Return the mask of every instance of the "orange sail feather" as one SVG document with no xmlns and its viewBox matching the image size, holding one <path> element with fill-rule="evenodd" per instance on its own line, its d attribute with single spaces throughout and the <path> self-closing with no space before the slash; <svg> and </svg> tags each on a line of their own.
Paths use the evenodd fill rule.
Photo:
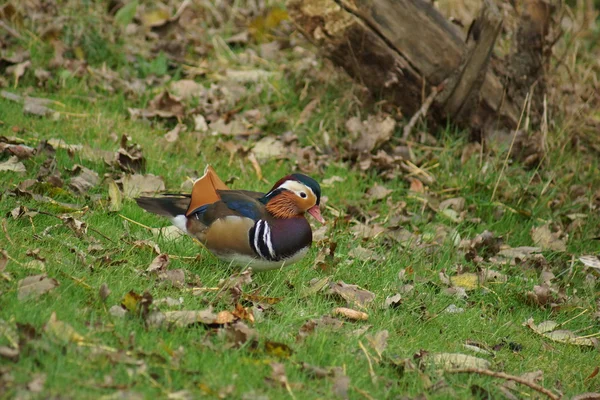
<svg viewBox="0 0 600 400">
<path fill-rule="evenodd" d="M 195 181 L 192 190 L 190 203 L 186 212 L 186 216 L 188 216 L 199 207 L 219 201 L 220 197 L 217 190 L 230 190 L 222 180 L 218 176 L 214 170 L 209 164 L 205 169 L 204 175 Z"/>
</svg>

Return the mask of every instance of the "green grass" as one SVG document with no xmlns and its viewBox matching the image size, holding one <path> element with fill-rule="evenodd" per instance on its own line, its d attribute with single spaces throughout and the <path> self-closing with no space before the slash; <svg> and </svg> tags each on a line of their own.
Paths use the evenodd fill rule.
<svg viewBox="0 0 600 400">
<path fill-rule="evenodd" d="M 597 350 L 552 342 L 521 326 L 529 318 L 564 322 L 587 310 L 564 327 L 587 335 L 598 331 L 598 323 L 592 319 L 599 284 L 586 282 L 587 272 L 576 259 L 579 255 L 600 253 L 600 216 L 591 196 L 600 185 L 597 160 L 578 156 L 573 149 L 551 150 L 550 164 L 534 172 L 514 163 L 501 173 L 505 152 L 475 157 L 462 166 L 459 158 L 465 143 L 462 132 L 438 131 L 439 142 L 434 149 L 414 144 L 415 157 L 429 159 L 435 179 L 428 192 L 439 199 L 465 197 L 466 219 L 458 224 L 424 206 L 422 197 L 409 191 L 409 184 L 401 177 L 385 182 L 373 172 L 362 173 L 349 162 L 331 156 L 318 181 L 337 175 L 346 180 L 323 188 L 329 207 L 344 211 L 355 207 L 372 214 L 371 224 L 385 224 L 398 215 L 398 202 L 406 201 L 404 228 L 423 235 L 425 243 L 410 249 L 389 242 L 382 236 L 360 244 L 385 258 L 368 262 L 348 256 L 358 240 L 350 233 L 351 225 L 328 210 L 324 212 L 329 228 L 327 240 L 338 245 L 326 271 L 313 267 L 315 257 L 328 243 L 316 244 L 306 259 L 287 269 L 254 275 L 252 283 L 244 286 L 243 293 L 282 298 L 251 325 L 258 333 L 258 344 L 232 348 L 229 340 L 214 328 L 201 325 L 184 328 L 149 329 L 140 316 L 113 317 L 108 309 L 120 304 L 127 292 L 149 292 L 155 300 L 167 297 L 183 300 L 182 310 L 232 310 L 232 304 L 210 291 L 199 295 L 159 282 L 144 271 L 156 255 L 147 247 L 134 247 L 134 240 L 154 240 L 171 258 L 170 269 L 184 268 L 189 286 L 214 287 L 234 273 L 186 237 L 173 241 L 153 237 L 147 229 L 125 221 L 121 215 L 150 227 L 166 226 L 168 221 L 144 212 L 128 199 L 120 212 L 110 212 L 106 181 L 82 197 L 65 190 L 43 192 L 57 201 L 79 205 L 83 210 L 69 214 L 89 224 L 88 234 L 80 238 L 65 226 L 55 226 L 61 222 L 48 214 L 14 219 L 5 213 L 20 206 L 58 216 L 64 211 L 57 206 L 10 194 L 23 179 L 34 179 L 47 154 L 39 154 L 25 161 L 26 175 L 0 172 L 0 200 L 6 231 L 0 234 L 0 247 L 11 256 L 0 282 L 0 319 L 18 331 L 22 342 L 19 359 L 14 363 L 1 358 L 0 374 L 10 374 L 14 380 L 0 378 L 1 398 L 12 398 L 24 393 L 35 372 L 47 374 L 44 389 L 37 397 L 109 398 L 119 391 L 138 393 L 145 398 L 163 397 L 184 390 L 195 396 L 218 397 L 226 391 L 234 399 L 252 393 L 278 399 L 293 394 L 297 399 L 332 398 L 333 379 L 314 379 L 300 366 L 304 363 L 322 367 L 341 367 L 350 380 L 350 398 L 389 398 L 427 393 L 430 398 L 470 397 L 475 384 L 497 395 L 501 380 L 469 374 L 444 374 L 431 365 L 402 370 L 398 360 L 410 359 L 419 351 L 471 353 L 462 346 L 468 339 L 492 347 L 506 341 L 522 346 L 519 352 L 502 345 L 489 360 L 493 369 L 516 375 L 542 369 L 542 386 L 570 395 L 597 389 L 597 378 L 584 381 L 597 365 Z M 236 176 L 233 187 L 266 191 L 279 178 L 296 168 L 293 160 L 268 161 L 261 166 L 267 183 L 258 181 L 249 162 L 241 156 L 228 165 L 229 153 L 219 149 L 219 138 L 184 131 L 176 143 L 168 144 L 161 138 L 174 124 L 165 122 L 149 124 L 128 119 L 127 107 L 143 107 L 162 87 L 151 88 L 141 97 L 103 91 L 87 74 L 82 78 L 57 74 L 44 88 L 36 88 L 30 70 L 13 92 L 23 93 L 28 86 L 35 86 L 30 95 L 50 98 L 61 103 L 57 110 L 65 111 L 57 121 L 24 115 L 20 105 L 0 98 L 0 132 L 6 136 L 16 135 L 35 147 L 40 140 L 54 138 L 113 152 L 119 147 L 110 134 L 126 134 L 142 146 L 148 173 L 163 176 L 169 191 L 177 191 L 188 176 L 197 176 L 208 162 L 225 178 Z M 531 229 L 550 221 L 566 228 L 575 212 L 588 215 L 581 226 L 570 233 L 566 253 L 544 252 L 557 284 L 571 299 L 555 311 L 526 303 L 525 294 L 537 284 L 540 270 L 526 265 L 507 266 L 489 265 L 507 275 L 508 280 L 471 291 L 465 300 L 446 294 L 438 276 L 444 268 L 452 276 L 458 264 L 476 270 L 449 238 L 439 245 L 432 241 L 437 230 L 454 231 L 467 240 L 487 229 L 504 238 L 507 246 L 532 246 Z M 317 71 L 330 74 L 330 81 L 320 82 L 308 72 L 287 71 L 263 86 L 259 95 L 251 84 L 240 104 L 242 110 L 271 106 L 265 131 L 277 135 L 294 129 L 301 144 L 325 147 L 324 132 L 329 133 L 334 148 L 344 147 L 344 120 L 357 113 L 378 112 L 357 104 L 358 88 L 321 64 Z M 298 330 L 309 320 L 318 318 L 345 304 L 322 292 L 304 298 L 300 295 L 312 279 L 326 277 L 361 286 L 377 295 L 366 322 L 346 322 L 340 330 L 319 329 L 298 342 Z M 168 66 L 160 57 L 127 65 L 118 54 L 123 42 L 97 43 L 106 33 L 95 30 L 87 34 L 74 25 L 64 39 L 81 46 L 88 61 L 96 66 L 104 59 L 123 76 L 165 75 Z M 40 271 L 27 268 L 33 249 L 39 249 L 48 275 L 60 281 L 60 286 L 37 299 L 18 300 L 18 281 Z M 56 169 L 67 183 L 72 165 L 81 164 L 97 172 L 101 178 L 119 174 L 102 162 L 56 150 Z M 84 336 L 85 347 L 53 336 L 44 329 L 52 313 Z M 353 332 L 368 325 L 367 335 L 389 330 L 388 346 L 380 363 L 365 336 Z M 383 302 L 404 284 L 397 276 L 404 268 L 415 287 L 396 308 L 384 309 Z M 31 52 L 34 66 L 44 66 L 52 56 L 45 45 L 33 40 L 23 43 Z M 273 362 L 283 362 L 290 385 L 289 390 L 277 384 L 265 384 Z M 393 190 L 390 203 L 367 200 L 363 192 L 377 182 Z M 293 128 L 305 105 L 320 96 L 320 106 L 303 125 Z M 266 341 L 284 343 L 294 350 L 287 358 L 265 350 Z M 466 310 L 454 315 L 442 312 L 451 303 Z M 219 82 L 214 74 L 197 79 L 206 86 Z M 112 290 L 104 303 L 98 292 L 103 283 Z M 584 196 L 570 196 L 574 184 L 584 185 Z M 449 389 L 436 391 L 429 386 L 444 379 Z M 360 346 L 367 348 L 376 378 L 370 376 L 369 362 Z M 8 345 L 10 334 L 0 335 L 0 345 Z M 536 393 L 519 386 L 519 397 Z M 300 95 L 307 80 L 311 83 L 304 99 Z M 26 326 L 32 326 L 33 338 L 25 338 Z M 102 247 L 98 252 L 88 250 L 94 242 Z M 260 67 L 275 70 L 280 66 L 273 63 Z M 495 199 L 491 195 L 500 180 Z M 289 49 L 285 56 L 295 60 Z"/>
</svg>

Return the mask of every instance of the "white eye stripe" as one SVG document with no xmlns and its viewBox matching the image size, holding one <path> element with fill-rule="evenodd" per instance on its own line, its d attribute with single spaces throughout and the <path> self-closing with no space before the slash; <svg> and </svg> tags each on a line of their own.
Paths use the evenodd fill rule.
<svg viewBox="0 0 600 400">
<path fill-rule="evenodd" d="M 300 197 L 302 198 L 301 193 L 309 191 L 315 197 L 314 191 L 310 187 L 303 184 L 297 181 L 290 180 L 288 180 L 279 186 L 278 185 L 278 189 L 280 188 L 289 190 L 293 192 Z"/>
</svg>

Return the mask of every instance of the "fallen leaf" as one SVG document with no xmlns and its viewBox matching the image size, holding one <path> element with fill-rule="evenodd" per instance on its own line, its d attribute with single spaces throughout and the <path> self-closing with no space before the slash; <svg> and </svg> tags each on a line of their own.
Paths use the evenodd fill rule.
<svg viewBox="0 0 600 400">
<path fill-rule="evenodd" d="M 334 283 L 329 283 L 329 292 L 332 294 L 337 295 L 344 299 L 348 304 L 353 304 L 361 308 L 366 308 L 375 298 L 375 294 L 369 291 L 363 289 L 356 285 L 347 284 L 343 281 L 339 281 Z"/>
<path fill-rule="evenodd" d="M 361 245 L 354 247 L 348 252 L 348 257 L 356 259 L 363 261 L 377 261 L 383 258 L 372 250 L 364 248 Z"/>
<path fill-rule="evenodd" d="M 549 250 L 553 251 L 562 252 L 566 251 L 566 238 L 560 238 L 562 232 L 558 232 L 552 233 L 548 224 L 538 227 L 532 228 L 531 232 L 531 236 L 535 244 L 540 247 L 544 250 Z"/>
<path fill-rule="evenodd" d="M 172 143 L 176 142 L 179 138 L 179 134 L 186 131 L 188 127 L 184 124 L 177 124 L 173 129 L 165 134 L 164 138 L 167 142 Z"/>
<path fill-rule="evenodd" d="M 30 276 L 19 281 L 18 286 L 18 299 L 21 300 L 30 297 L 36 298 L 50 291 L 59 286 L 59 283 L 56 279 L 47 277 L 47 274 L 42 274 L 38 275 Z"/>
<path fill-rule="evenodd" d="M 146 196 L 152 195 L 165 190 L 165 185 L 162 178 L 151 174 L 144 175 L 136 174 L 131 175 L 124 175 L 118 182 L 123 184 L 123 195 L 127 198 L 133 198 L 145 195 Z"/>
<path fill-rule="evenodd" d="M 385 308 L 395 308 L 401 305 L 402 303 L 402 298 L 401 294 L 397 293 L 397 294 L 390 296 L 388 296 L 385 300 L 384 304 Z"/>
<path fill-rule="evenodd" d="M 556 342 L 588 347 L 598 347 L 598 340 L 594 337 L 586 337 L 580 336 L 569 330 L 555 330 L 562 325 L 549 320 L 536 325 L 534 322 L 533 318 L 530 318 L 522 324 L 528 327 L 536 333 Z"/>
<path fill-rule="evenodd" d="M 285 146 L 278 140 L 271 136 L 267 136 L 262 139 L 255 144 L 252 150 L 258 160 L 262 162 L 275 158 L 279 158 L 285 154 L 286 150 Z"/>
<path fill-rule="evenodd" d="M 410 182 L 410 186 L 409 190 L 412 192 L 419 193 L 424 193 L 425 189 L 423 184 L 419 179 L 413 178 L 408 178 L 409 182 Z"/>
<path fill-rule="evenodd" d="M 192 310 L 168 311 L 160 314 L 164 315 L 164 320 L 160 321 L 161 322 L 152 326 L 156 327 L 165 324 L 171 324 L 178 327 L 186 327 L 198 323 L 209 325 L 224 325 L 232 322 L 236 319 L 230 311 L 222 311 L 216 314 L 213 311 L 211 306 L 207 309 L 203 310 Z"/>
<path fill-rule="evenodd" d="M 347 179 L 345 177 L 341 177 L 336 175 L 329 178 L 322 180 L 322 186 L 332 186 L 337 182 L 343 182 Z"/>
<path fill-rule="evenodd" d="M 258 69 L 250 70 L 234 70 L 228 69 L 226 72 L 226 77 L 235 82 L 240 83 L 252 83 L 257 82 L 262 80 L 266 80 L 274 76 L 276 74 L 273 72 Z"/>
<path fill-rule="evenodd" d="M 267 340 L 264 344 L 265 352 L 270 355 L 279 358 L 287 359 L 293 354 L 293 350 L 287 345 L 283 343 L 273 342 Z"/>
<path fill-rule="evenodd" d="M 94 188 L 99 182 L 99 176 L 97 172 L 81 166 L 77 166 L 76 171 L 81 172 L 76 176 L 70 179 L 70 187 L 74 190 L 79 194 L 83 194 L 87 193 L 90 189 Z"/>
<path fill-rule="evenodd" d="M 226 329 L 227 335 L 236 347 L 238 347 L 245 343 L 257 340 L 258 334 L 256 330 L 249 327 L 242 321 L 237 321 L 234 323 L 229 325 Z"/>
<path fill-rule="evenodd" d="M 274 383 L 285 388 L 289 387 L 288 379 L 285 373 L 285 366 L 281 363 L 274 362 L 269 364 L 272 368 L 272 372 L 269 378 L 266 378 L 267 382 Z"/>
<path fill-rule="evenodd" d="M 81 335 L 69 324 L 65 322 L 61 321 L 57 319 L 56 312 L 53 312 L 49 320 L 46 324 L 44 329 L 46 333 L 52 337 L 61 341 L 66 341 L 76 343 L 82 343 L 85 338 Z"/>
<path fill-rule="evenodd" d="M 341 316 L 346 318 L 350 320 L 359 321 L 363 321 L 368 320 L 368 314 L 364 312 L 348 308 L 342 307 L 338 307 L 333 310 L 333 315 L 337 316 Z"/>
<path fill-rule="evenodd" d="M 470 291 L 475 289 L 479 287 L 479 278 L 477 274 L 471 273 L 463 273 L 450 277 L 450 281 L 452 286 L 461 287 L 466 291 Z"/>
<path fill-rule="evenodd" d="M 381 114 L 376 116 L 370 115 L 367 120 L 362 121 L 357 117 L 350 118 L 346 123 L 346 128 L 350 134 L 352 140 L 351 149 L 359 153 L 369 153 L 381 145 L 389 141 L 397 123 L 389 116 Z"/>
<path fill-rule="evenodd" d="M 255 133 L 251 131 L 244 122 L 238 119 L 234 119 L 227 123 L 222 119 L 218 119 L 217 121 L 210 123 L 209 128 L 212 135 L 242 136 L 247 136 Z"/>
<path fill-rule="evenodd" d="M 88 225 L 84 222 L 76 219 L 70 216 L 62 216 L 58 217 L 63 221 L 64 225 L 73 231 L 77 237 L 84 237 L 87 233 Z"/>
<path fill-rule="evenodd" d="M 371 239 L 376 237 L 385 232 L 386 232 L 386 229 L 378 224 L 365 224 L 358 222 L 350 228 L 350 232 L 352 232 L 355 237 L 363 239 Z"/>
<path fill-rule="evenodd" d="M 117 212 L 121 210 L 122 206 L 122 194 L 118 186 L 114 180 L 111 179 L 107 181 L 108 186 L 108 191 L 110 203 L 109 210 L 113 212 Z"/>
<path fill-rule="evenodd" d="M 308 297 L 314 295 L 324 289 L 328 284 L 331 280 L 331 276 L 326 276 L 320 279 L 316 279 L 311 280 L 310 285 L 307 287 L 302 289 L 299 294 L 300 298 Z"/>
<path fill-rule="evenodd" d="M 368 189 L 367 191 L 367 195 L 370 200 L 380 200 L 388 198 L 388 197 L 392 192 L 393 194 L 393 190 L 387 188 L 381 185 L 377 184 L 375 184 L 375 185 Z"/>
<path fill-rule="evenodd" d="M 300 327 L 299 332 L 297 337 L 297 341 L 301 341 L 307 336 L 311 334 L 318 329 L 331 329 L 332 331 L 336 331 L 340 329 L 344 324 L 344 322 L 338 319 L 334 318 L 330 316 L 324 316 L 318 319 L 311 319 L 306 322 Z"/>
<path fill-rule="evenodd" d="M 597 256 L 591 255 L 586 255 L 579 257 L 579 261 L 580 261 L 585 265 L 591 268 L 593 268 L 597 270 L 600 270 L 600 260 Z"/>
<path fill-rule="evenodd" d="M 146 270 L 146 272 L 157 272 L 166 270 L 166 268 L 170 262 L 168 254 L 160 254 L 152 261 L 150 265 Z"/>
<path fill-rule="evenodd" d="M 185 284 L 185 270 L 180 268 L 174 269 L 162 271 L 158 273 L 159 280 L 164 281 L 169 281 L 175 287 L 183 287 Z"/>
<path fill-rule="evenodd" d="M 428 354 L 425 358 L 426 361 L 430 361 L 443 369 L 448 370 L 462 368 L 467 368 L 490 369 L 491 363 L 484 359 L 460 353 L 434 353 L 432 354 Z"/>
<path fill-rule="evenodd" d="M 25 173 L 26 169 L 23 163 L 19 161 L 18 157 L 16 156 L 11 156 L 7 161 L 0 163 L 0 172 L 7 171 L 15 172 L 20 173 Z"/>
<path fill-rule="evenodd" d="M 0 141 L 0 153 L 8 153 L 15 156 L 20 160 L 26 159 L 31 157 L 36 154 L 36 149 L 22 144 L 16 144 L 4 143 Z"/>
<path fill-rule="evenodd" d="M 46 374 L 44 373 L 35 373 L 37 374 L 33 374 L 33 378 L 32 379 L 27 385 L 28 390 L 33 393 L 40 393 L 43 391 L 46 380 Z"/>
<path fill-rule="evenodd" d="M 332 385 L 332 391 L 334 396 L 341 399 L 348 399 L 349 397 L 350 378 L 346 375 L 341 368 L 334 369 L 334 375 L 332 379 L 333 384 Z"/>
<path fill-rule="evenodd" d="M 181 230 L 174 225 L 170 225 L 165 227 L 159 228 L 152 228 L 151 230 L 152 234 L 156 237 L 160 237 L 164 240 L 171 241 L 178 239 L 186 235 Z"/>
<path fill-rule="evenodd" d="M 100 288 L 99 290 L 99 294 L 100 298 L 104 303 L 106 300 L 110 295 L 111 291 L 108 287 L 106 283 L 103 283 Z"/>
<path fill-rule="evenodd" d="M 189 100 L 195 97 L 199 97 L 204 90 L 204 86 L 203 85 L 192 80 L 187 79 L 183 79 L 171 83 L 170 88 L 173 92 L 175 94 L 184 100 Z"/>
<path fill-rule="evenodd" d="M 373 334 L 366 335 L 366 338 L 375 352 L 376 352 L 380 361 L 382 358 L 382 354 L 386 349 L 388 344 L 387 341 L 390 333 L 386 330 L 382 330 Z"/>
</svg>

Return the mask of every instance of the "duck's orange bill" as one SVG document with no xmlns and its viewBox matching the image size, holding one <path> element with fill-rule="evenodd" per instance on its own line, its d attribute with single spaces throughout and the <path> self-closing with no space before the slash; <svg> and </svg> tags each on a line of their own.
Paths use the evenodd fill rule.
<svg viewBox="0 0 600 400">
<path fill-rule="evenodd" d="M 318 221 L 323 224 L 325 224 L 325 221 L 321 214 L 320 208 L 319 205 L 315 205 L 306 211 Z"/>
</svg>

